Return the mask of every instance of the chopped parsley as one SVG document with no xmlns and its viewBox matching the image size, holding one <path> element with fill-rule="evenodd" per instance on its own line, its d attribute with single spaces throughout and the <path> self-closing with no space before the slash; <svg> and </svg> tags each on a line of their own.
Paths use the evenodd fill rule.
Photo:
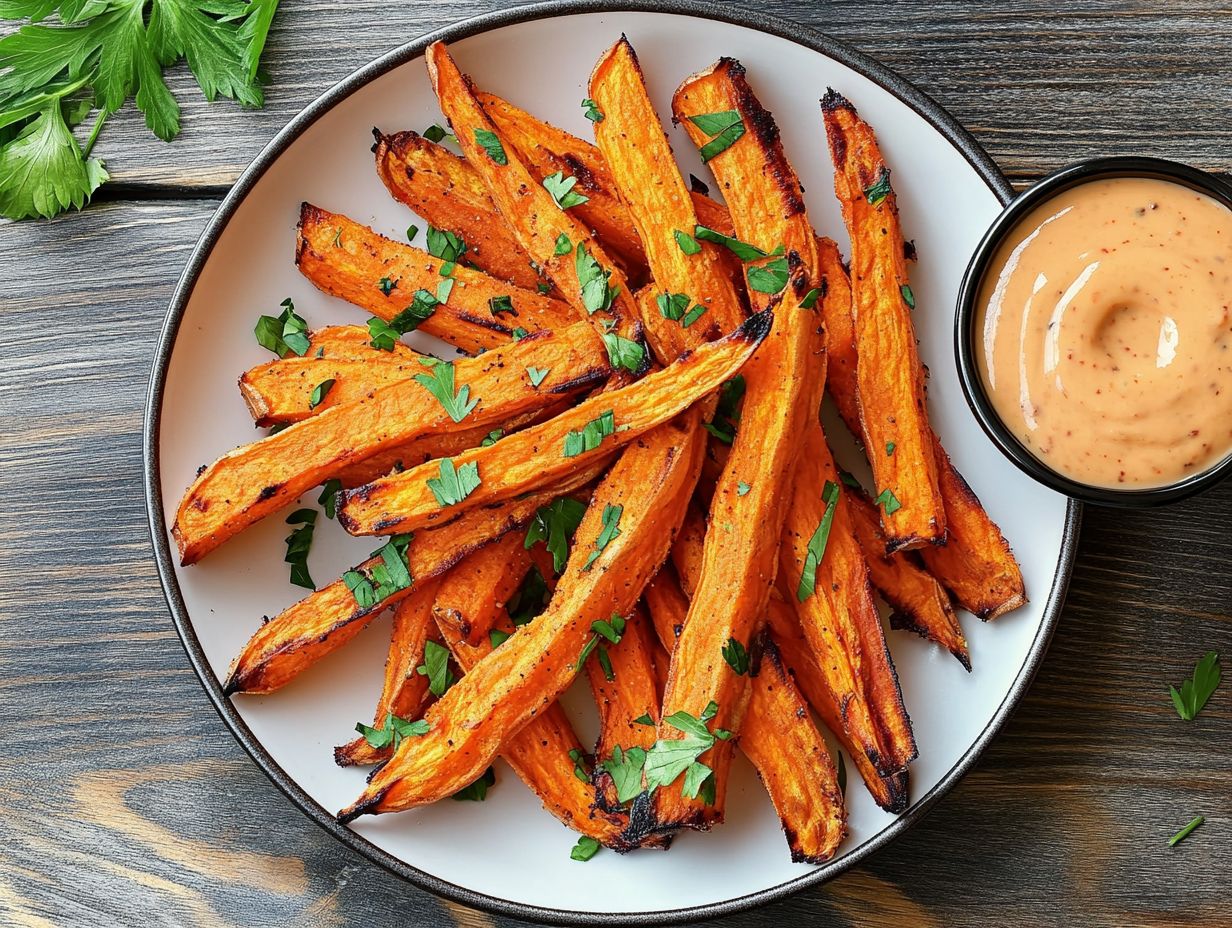
<svg viewBox="0 0 1232 928">
<path fill-rule="evenodd" d="M 816 287 L 809 290 L 801 301 L 800 306 L 806 309 L 812 309 L 821 295 L 821 289 Z"/>
<path fill-rule="evenodd" d="M 733 637 L 721 648 L 722 656 L 726 662 L 737 675 L 745 675 L 749 672 L 750 663 L 748 649 L 739 641 Z"/>
<path fill-rule="evenodd" d="M 574 249 L 571 241 L 566 233 L 562 232 L 558 236 L 555 243 L 554 254 L 560 256 L 568 254 Z"/>
<path fill-rule="evenodd" d="M 290 582 L 295 585 L 312 590 L 317 588 L 309 573 L 307 565 L 307 559 L 312 542 L 317 513 L 314 509 L 302 508 L 291 513 L 286 520 L 286 524 L 301 526 L 292 531 L 285 540 L 287 548 L 284 561 L 290 565 Z"/>
<path fill-rule="evenodd" d="M 310 410 L 319 406 L 324 400 L 337 381 L 333 378 L 329 378 L 317 384 L 310 395 L 309 404 Z"/>
<path fill-rule="evenodd" d="M 489 638 L 491 646 L 494 649 L 498 647 L 511 637 L 510 633 L 495 629 L 489 632 Z"/>
<path fill-rule="evenodd" d="M 673 234 L 677 244 L 681 251 L 687 255 L 695 255 L 701 251 L 701 246 L 693 236 L 679 230 L 674 230 Z"/>
<path fill-rule="evenodd" d="M 455 280 L 451 277 L 446 277 L 438 283 L 436 294 L 436 300 L 438 304 L 446 304 L 455 284 Z"/>
<path fill-rule="evenodd" d="M 749 267 L 746 273 L 747 282 L 750 289 L 760 293 L 777 294 L 786 286 L 789 276 L 788 263 L 786 257 L 777 257 L 761 265 Z"/>
<path fill-rule="evenodd" d="M 700 148 L 699 152 L 703 162 L 707 162 L 730 146 L 746 133 L 745 127 L 738 111 L 732 110 L 687 117 L 711 140 Z"/>
<path fill-rule="evenodd" d="M 481 441 L 480 446 L 483 447 L 488 447 L 492 445 L 501 438 L 503 437 L 504 433 L 502 429 L 494 429 Z"/>
<path fill-rule="evenodd" d="M 407 551 L 411 538 L 410 534 L 392 536 L 388 542 L 372 555 L 381 559 L 381 563 L 375 564 L 367 571 L 356 569 L 346 571 L 342 578 L 361 609 L 370 609 L 395 593 L 411 586 L 413 580 L 410 573 Z"/>
<path fill-rule="evenodd" d="M 429 639 L 425 642 L 424 663 L 415 668 L 417 673 L 428 678 L 429 682 L 429 691 L 438 698 L 444 695 L 450 686 L 455 682 L 455 678 L 449 667 L 450 655 L 449 649 L 436 641 Z"/>
<path fill-rule="evenodd" d="M 737 487 L 737 495 L 742 497 L 748 494 L 751 489 L 751 485 L 743 481 L 739 481 Z"/>
<path fill-rule="evenodd" d="M 280 303 L 284 310 L 276 317 L 261 314 L 254 329 L 254 333 L 257 343 L 282 358 L 292 354 L 303 357 L 308 351 L 311 343 L 307 335 L 307 322 L 296 313 L 292 300 L 288 297 Z"/>
<path fill-rule="evenodd" d="M 577 178 L 573 176 L 566 177 L 562 172 L 557 172 L 543 178 L 542 184 L 552 197 L 557 206 L 563 211 L 583 204 L 589 201 L 589 197 L 579 194 L 573 189 L 577 183 Z"/>
<path fill-rule="evenodd" d="M 586 571 L 590 570 L 593 564 L 611 541 L 620 535 L 619 525 L 623 512 L 623 505 L 605 504 L 601 518 L 602 528 L 594 543 L 594 549 L 589 555 L 581 570 Z"/>
<path fill-rule="evenodd" d="M 532 565 L 523 578 L 518 588 L 504 606 L 515 628 L 525 625 L 543 612 L 550 600 L 551 592 L 542 574 L 536 566 Z"/>
<path fill-rule="evenodd" d="M 612 367 L 616 369 L 625 369 L 633 373 L 640 371 L 644 363 L 646 355 L 645 350 L 639 342 L 622 336 L 614 332 L 604 332 L 602 336 Z"/>
<path fill-rule="evenodd" d="M 614 645 L 621 641 L 626 625 L 626 620 L 617 613 L 613 613 L 609 620 L 598 620 L 590 624 L 593 634 L 584 647 L 575 666 L 575 671 L 580 671 L 591 654 L 597 651 L 597 656 L 606 680 L 612 682 L 615 678 L 610 658 L 603 641 Z"/>
<path fill-rule="evenodd" d="M 512 304 L 512 299 L 510 295 L 499 295 L 490 298 L 488 302 L 491 315 L 494 317 L 498 317 L 503 314 L 510 314 L 516 317 L 519 315 L 517 311 Z"/>
<path fill-rule="evenodd" d="M 704 428 L 719 441 L 729 445 L 733 443 L 740 417 L 740 405 L 746 390 L 746 383 L 743 375 L 737 375 L 720 386 L 719 398 L 713 420 L 704 424 Z"/>
<path fill-rule="evenodd" d="M 902 284 L 900 290 L 903 300 L 910 309 L 914 310 L 916 306 L 916 303 L 913 291 L 909 284 Z"/>
<path fill-rule="evenodd" d="M 586 424 L 581 430 L 568 432 L 564 442 L 563 457 L 575 457 L 583 453 L 597 449 L 604 438 L 613 434 L 615 430 L 614 421 L 614 414 L 613 410 L 608 410 Z"/>
<path fill-rule="evenodd" d="M 1204 816 L 1198 816 L 1191 821 L 1183 828 L 1169 839 L 1168 843 L 1170 847 L 1174 847 L 1181 841 L 1187 837 L 1198 827 L 1204 822 Z"/>
<path fill-rule="evenodd" d="M 603 268 L 587 249 L 585 243 L 579 242 L 576 247 L 575 267 L 583 305 L 589 314 L 609 310 L 615 297 L 619 293 L 619 288 L 608 283 L 612 272 Z"/>
<path fill-rule="evenodd" d="M 596 101 L 590 98 L 584 98 L 581 103 L 586 118 L 595 123 L 601 122 L 605 117 L 604 113 L 601 111 Z"/>
<path fill-rule="evenodd" d="M 547 295 L 552 289 L 552 283 L 548 282 L 539 282 L 536 286 L 536 290 L 541 295 Z"/>
<path fill-rule="evenodd" d="M 896 443 L 892 441 L 886 442 L 886 455 L 891 457 L 894 453 L 896 448 Z"/>
<path fill-rule="evenodd" d="M 1169 686 L 1172 701 L 1180 718 L 1190 722 L 1205 705 L 1221 681 L 1221 671 L 1218 654 L 1209 650 L 1196 664 L 1191 679 L 1184 681 L 1178 691 L 1176 687 Z"/>
<path fill-rule="evenodd" d="M 574 748 L 567 753 L 569 758 L 573 763 L 573 774 L 579 781 L 589 784 L 590 780 L 589 764 L 586 757 L 580 749 Z"/>
<path fill-rule="evenodd" d="M 419 232 L 419 227 L 415 224 L 411 224 L 406 231 L 406 237 L 408 242 L 412 242 Z"/>
<path fill-rule="evenodd" d="M 526 369 L 531 385 L 538 388 L 550 372 L 549 368 L 539 369 L 529 365 Z"/>
<path fill-rule="evenodd" d="M 379 729 L 358 722 L 355 730 L 361 734 L 370 746 L 377 749 L 389 748 L 395 752 L 404 738 L 422 736 L 428 733 L 430 726 L 426 719 L 413 721 L 399 717 L 391 713 L 387 713 L 384 723 Z"/>
<path fill-rule="evenodd" d="M 571 497 L 562 497 L 549 505 L 539 508 L 528 527 L 524 547 L 529 550 L 536 542 L 542 541 L 553 558 L 553 568 L 558 575 L 563 571 L 568 559 L 570 541 L 585 514 L 586 505 Z"/>
<path fill-rule="evenodd" d="M 428 253 L 446 263 L 457 263 L 467 251 L 467 245 L 461 237 L 452 232 L 428 225 L 426 235 L 426 242 Z"/>
<path fill-rule="evenodd" d="M 322 486 L 322 491 L 317 500 L 318 504 L 322 505 L 327 518 L 335 519 L 337 510 L 337 498 L 342 489 L 341 481 L 336 478 L 329 478 Z"/>
<path fill-rule="evenodd" d="M 494 163 L 504 166 L 508 164 L 508 158 L 500 140 L 494 132 L 485 129 L 475 128 L 474 133 L 475 142 L 480 146 Z"/>
<path fill-rule="evenodd" d="M 398 281 L 383 276 L 378 283 L 378 287 L 384 295 L 388 297 L 397 286 Z"/>
<path fill-rule="evenodd" d="M 633 723 L 651 727 L 656 727 L 656 723 L 647 712 L 633 720 Z"/>
<path fill-rule="evenodd" d="M 816 574 L 824 555 L 841 491 L 838 484 L 826 480 L 823 486 L 821 497 L 825 503 L 825 509 L 817 528 L 809 540 L 803 569 L 796 593 L 798 602 L 803 602 L 816 591 Z"/>
<path fill-rule="evenodd" d="M 697 225 L 693 233 L 697 239 L 707 241 L 724 246 L 734 253 L 741 261 L 750 261 L 769 256 L 766 252 L 754 246 L 701 225 Z"/>
<path fill-rule="evenodd" d="M 401 336 L 416 329 L 436 312 L 436 307 L 445 301 L 437 297 L 425 289 L 419 289 L 414 292 L 411 304 L 387 322 L 377 317 L 373 317 L 368 320 L 368 327 L 371 338 L 371 345 L 379 350 L 392 351 L 395 344 Z M 448 296 L 447 289 L 443 295 Z"/>
<path fill-rule="evenodd" d="M 601 847 L 600 843 L 596 839 L 589 836 L 584 835 L 579 837 L 577 842 L 570 852 L 571 859 L 584 862 L 590 860 L 597 854 Z"/>
<path fill-rule="evenodd" d="M 886 516 L 891 515 L 902 507 L 901 503 L 890 488 L 885 488 L 874 500 L 874 504 L 883 506 Z"/>
<path fill-rule="evenodd" d="M 481 777 L 455 794 L 451 798 L 457 801 L 484 801 L 489 788 L 495 785 L 496 779 L 494 769 L 489 766 Z"/>
<path fill-rule="evenodd" d="M 683 737 L 676 739 L 659 739 L 647 753 L 644 768 L 648 789 L 669 785 L 683 774 L 685 778 L 682 793 L 688 798 L 696 798 L 700 794 L 713 803 L 712 770 L 697 759 L 714 745 L 716 740 L 729 738 L 731 733 L 718 729 L 711 733 L 707 724 L 717 714 L 718 706 L 712 701 L 700 716 L 695 717 L 682 710 L 663 718 L 664 722 L 682 733 Z"/>
<path fill-rule="evenodd" d="M 528 330 L 522 327 L 515 327 L 510 335 L 516 343 L 530 334 Z"/>
<path fill-rule="evenodd" d="M 643 770 L 646 758 L 646 751 L 640 747 L 632 747 L 626 750 L 617 745 L 613 748 L 611 757 L 598 766 L 611 776 L 617 795 L 618 802 L 622 804 L 629 802 L 643 792 Z"/>
<path fill-rule="evenodd" d="M 887 199 L 892 191 L 890 180 L 890 172 L 888 168 L 882 167 L 880 175 L 874 183 L 865 188 L 863 192 L 870 205 L 877 206 Z"/>
<path fill-rule="evenodd" d="M 443 458 L 439 465 L 439 478 L 428 478 L 426 483 L 438 503 L 442 508 L 460 503 L 481 485 L 481 481 L 478 472 L 478 463 L 474 461 L 464 463 L 461 467 L 456 469 L 452 458 Z"/>
<path fill-rule="evenodd" d="M 471 400 L 469 385 L 462 385 L 455 395 L 454 363 L 426 357 L 419 359 L 421 363 L 430 366 L 432 370 L 430 374 L 416 374 L 413 379 L 427 389 L 439 402 L 454 422 L 461 422 L 474 408 L 478 402 L 478 398 Z"/>
<path fill-rule="evenodd" d="M 424 138 L 431 142 L 438 143 L 446 139 L 457 141 L 454 135 L 438 124 L 432 124 L 424 130 L 422 134 Z"/>
</svg>

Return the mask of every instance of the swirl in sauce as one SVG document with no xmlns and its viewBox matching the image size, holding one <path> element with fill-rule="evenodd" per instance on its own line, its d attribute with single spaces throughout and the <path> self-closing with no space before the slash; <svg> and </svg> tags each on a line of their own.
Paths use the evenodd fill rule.
<svg viewBox="0 0 1232 928">
<path fill-rule="evenodd" d="M 1011 231 L 990 264 L 982 286 L 977 323 L 983 339 L 978 361 L 987 392 L 999 416 L 1032 453 L 1054 470 L 1084 484 L 1125 489 L 1166 485 L 1207 469 L 1228 455 L 1232 444 L 1232 211 L 1207 195 L 1167 180 L 1130 177 L 1091 181 L 1063 191 L 1034 210 Z"/>
</svg>

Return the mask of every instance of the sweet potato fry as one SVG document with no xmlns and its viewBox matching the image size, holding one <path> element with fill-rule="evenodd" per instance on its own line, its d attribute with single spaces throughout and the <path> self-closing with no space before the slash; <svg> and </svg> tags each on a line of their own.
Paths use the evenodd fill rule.
<svg viewBox="0 0 1232 928">
<path fill-rule="evenodd" d="M 508 281 L 523 289 L 534 291 L 542 281 L 531 265 L 530 257 L 499 218 L 483 180 L 463 158 L 413 132 L 405 131 L 386 136 L 378 133 L 375 151 L 377 173 L 393 197 L 406 205 L 435 228 L 446 230 L 460 236 L 467 246 L 465 259 L 495 278 Z"/>
<path fill-rule="evenodd" d="M 825 742 L 808 714 L 805 702 L 771 641 L 762 645 L 759 666 L 750 683 L 750 700 L 738 745 L 754 765 L 779 814 L 794 862 L 820 863 L 831 858 L 846 833 L 844 802 L 837 783 L 837 774 Z M 686 621 L 689 602 L 667 566 L 646 588 L 645 596 L 659 639 L 665 649 L 673 648 L 679 631 Z"/>
<path fill-rule="evenodd" d="M 439 638 L 433 618 L 432 608 L 437 590 L 436 580 L 416 585 L 409 596 L 396 605 L 393 611 L 391 641 L 385 668 L 383 689 L 374 712 L 374 727 L 381 728 L 389 714 L 405 719 L 417 719 L 430 698 L 427 677 L 417 673 L 416 668 L 422 663 L 426 643 L 429 638 Z M 334 759 L 339 766 L 376 764 L 387 759 L 391 752 L 386 748 L 375 748 L 361 735 L 345 745 L 335 748 Z"/>
<path fill-rule="evenodd" d="M 909 552 L 885 553 L 885 537 L 875 508 L 862 490 L 843 488 L 855 534 L 864 553 L 872 584 L 891 607 L 890 624 L 892 628 L 909 630 L 937 643 L 951 653 L 970 672 L 971 666 L 967 642 L 948 596 L 937 580 L 912 559 Z"/>
<path fill-rule="evenodd" d="M 745 316 L 742 304 L 715 244 L 703 242 L 697 254 L 687 255 L 676 241 L 675 232 L 691 235 L 699 221 L 689 194 L 676 166 L 670 146 L 648 95 L 635 51 L 624 36 L 599 59 L 590 78 L 590 95 L 605 117 L 595 124 L 596 140 L 609 167 L 611 178 L 635 225 L 646 254 L 657 298 L 683 297 L 687 308 L 702 307 L 703 313 L 686 326 L 694 311 L 673 321 L 660 312 L 642 310 L 642 322 L 661 363 L 669 363 L 701 340 L 717 338 L 733 330 Z"/>
<path fill-rule="evenodd" d="M 790 604 L 776 595 L 772 595 L 767 612 L 767 619 L 773 640 L 778 648 L 791 675 L 822 721 L 847 752 L 875 802 L 886 811 L 897 813 L 905 812 L 909 799 L 909 768 L 904 768 L 887 776 L 882 774 L 865 751 L 853 743 L 847 734 L 842 719 L 842 707 L 837 697 L 829 687 Z"/>
<path fill-rule="evenodd" d="M 469 162 L 482 177 L 498 210 L 523 248 L 556 285 L 556 292 L 601 331 L 614 320 L 617 332 L 629 337 L 635 336 L 636 311 L 627 278 L 582 220 L 558 203 L 556 198 L 526 166 L 511 145 L 506 147 L 476 97 L 470 81 L 461 74 L 442 42 L 435 42 L 425 52 L 430 80 Z"/>
<path fill-rule="evenodd" d="M 687 622 L 675 648 L 664 701 L 664 718 L 681 711 L 697 719 L 716 704 L 715 726 L 738 733 L 748 699 L 747 677 L 732 673 L 720 653 L 732 638 L 748 647 L 760 629 L 776 571 L 787 496 L 782 490 L 795 465 L 794 441 L 802 426 L 813 418 L 824 380 L 824 337 L 818 312 L 803 305 L 817 285 L 815 240 L 802 205 L 799 183 L 782 149 L 772 118 L 756 101 L 737 62 L 726 60 L 682 83 L 674 98 L 674 113 L 683 121 L 696 115 L 736 109 L 749 131 L 709 161 L 728 197 L 737 235 L 768 254 L 785 244 L 782 285 L 777 293 L 751 292 L 754 308 L 777 304 L 775 329 L 743 371 L 746 387 L 741 424 L 713 497 L 701 575 L 689 612 L 703 618 Z M 660 796 L 659 813 L 663 827 L 708 827 L 722 820 L 731 744 L 720 739 L 699 761 L 714 770 L 714 804 L 687 799 L 681 790 L 668 789 Z M 681 731 L 661 724 L 659 738 L 680 738 Z M 773 259 L 759 269 L 758 285 L 767 290 L 763 275 L 772 273 Z"/>
<path fill-rule="evenodd" d="M 650 618 L 638 604 L 629 613 L 619 641 L 615 643 L 600 642 L 601 653 L 588 660 L 585 665 L 589 684 L 599 712 L 600 731 L 594 754 L 597 762 L 612 758 L 613 749 L 618 746 L 624 751 L 634 748 L 649 749 L 655 742 L 660 705 L 655 666 L 655 640 Z M 612 777 L 596 764 L 593 775 L 600 808 L 615 812 L 622 807 Z M 654 822 L 647 815 L 647 826 Z"/>
<path fill-rule="evenodd" d="M 363 400 L 330 409 L 228 454 L 203 470 L 187 491 L 179 507 L 173 531 L 184 565 L 193 563 L 244 528 L 280 508 L 352 463 L 424 435 L 495 426 L 509 419 L 550 405 L 557 399 L 595 383 L 610 373 L 605 351 L 583 326 L 562 331 L 559 336 L 543 333 L 473 359 L 461 359 L 452 366 L 460 400 L 464 389 L 476 405 L 461 421 L 455 421 L 424 384 L 414 380 L 387 385 Z M 528 366 L 549 370 L 537 388 L 525 377 Z"/>
<path fill-rule="evenodd" d="M 1021 571 L 1005 538 L 952 463 L 935 432 L 930 437 L 944 504 L 948 542 L 943 546 L 925 546 L 919 552 L 932 575 L 953 594 L 962 607 L 983 619 L 993 619 L 1028 602 Z M 829 357 L 828 389 L 847 427 L 870 447 L 874 447 L 863 433 L 859 410 L 858 363 L 852 318 L 850 283 L 834 242 L 819 238 L 819 254 L 829 289 L 823 310 L 827 332 L 827 350 Z"/>
<path fill-rule="evenodd" d="M 375 390 L 393 383 L 406 381 L 425 370 L 418 358 L 359 360 L 305 356 L 271 361 L 247 370 L 239 379 L 240 392 L 258 427 L 298 422 L 320 411 L 366 398 Z M 314 392 L 324 384 L 329 384 L 314 406 Z"/>
<path fill-rule="evenodd" d="M 448 277 L 441 276 L 442 260 L 423 251 L 387 238 L 347 217 L 305 203 L 301 209 L 295 261 L 301 273 L 321 291 L 346 300 L 386 321 L 392 321 L 412 305 L 416 291 L 424 290 L 436 301 L 443 294 L 448 298 L 432 304 L 432 312 L 417 327 L 471 354 L 509 344 L 517 327 L 527 331 L 562 328 L 578 317 L 565 303 L 532 290 L 525 290 L 456 262 Z M 506 296 L 511 313 L 504 312 L 500 304 Z M 387 294 L 380 284 L 383 279 L 392 283 Z"/>
<path fill-rule="evenodd" d="M 587 642 L 597 634 L 591 623 L 629 612 L 666 555 L 697 477 L 702 443 L 689 412 L 681 426 L 671 423 L 653 431 L 620 459 L 595 491 L 548 610 L 513 634 L 439 700 L 426 717 L 431 729 L 423 736 L 404 740 L 391 761 L 376 774 L 361 797 L 338 816 L 344 822 L 361 815 L 402 810 L 441 799 L 472 781 L 527 722 L 554 701 L 575 677 Z"/>
<path fill-rule="evenodd" d="M 563 823 L 621 852 L 635 846 L 627 835 L 628 817 L 593 809 L 595 795 L 589 784 L 574 776 L 575 758 L 583 755 L 583 749 L 563 709 L 555 703 L 529 721 L 501 750 L 501 755 L 540 799 L 546 808 Z M 494 649 L 489 636 L 494 630 L 509 635 L 515 630 L 504 607 L 505 600 L 495 598 L 489 563 L 482 565 L 482 576 L 475 577 L 469 568 L 475 558 L 499 547 L 512 559 L 504 582 L 516 585 L 529 558 L 518 536 L 512 534 L 463 562 L 443 580 L 434 610 L 442 636 L 463 673 L 469 673 Z M 474 644 L 461 634 L 462 628 L 474 632 Z"/>
<path fill-rule="evenodd" d="M 619 264 L 635 286 L 645 281 L 646 257 L 633 223 L 612 182 L 608 167 L 595 146 L 531 115 L 494 94 L 478 91 L 476 96 L 485 113 L 495 126 L 498 134 L 510 142 L 537 181 L 557 172 L 577 179 L 576 190 L 589 200 L 573 208 L 582 224 L 593 230 L 615 262 Z"/>
<path fill-rule="evenodd" d="M 851 514 L 834 462 L 819 425 L 814 421 L 806 424 L 780 551 L 780 587 L 797 612 L 799 623 L 831 690 L 837 695 L 848 736 L 881 768 L 882 763 L 870 691 L 864 686 L 865 671 L 860 629 L 865 623 L 881 628 L 863 554 L 854 534 Z M 828 520 L 828 537 L 821 535 Z"/>
<path fill-rule="evenodd" d="M 891 551 L 945 542 L 946 521 L 925 400 L 925 373 L 919 358 L 911 312 L 915 302 L 908 281 L 904 242 L 888 168 L 870 126 L 863 121 L 845 98 L 830 89 L 821 104 L 835 172 L 835 189 L 852 242 L 853 314 L 862 429 L 879 496 L 886 493 L 882 517 Z"/>
<path fill-rule="evenodd" d="M 272 692 L 351 639 L 383 608 L 397 603 L 412 593 L 414 585 L 440 576 L 470 554 L 527 522 L 541 505 L 546 505 L 559 496 L 596 478 L 597 469 L 579 471 L 550 490 L 465 514 L 443 532 L 424 532 L 412 539 L 406 550 L 404 566 L 413 580 L 409 585 L 388 591 L 373 590 L 372 601 L 362 603 L 347 581 L 355 581 L 354 573 L 365 572 L 365 581 L 385 558 L 374 556 L 342 578 L 324 586 L 270 620 L 255 633 L 233 663 L 223 689 L 227 694 Z"/>
<path fill-rule="evenodd" d="M 677 362 L 638 381 L 615 390 L 595 394 L 557 418 L 503 438 L 490 447 L 470 450 L 454 457 L 449 467 L 458 472 L 468 467 L 479 482 L 466 494 L 441 498 L 437 490 L 445 462 L 425 464 L 346 493 L 340 500 L 338 514 L 340 523 L 352 534 L 392 534 L 446 521 L 459 512 L 544 485 L 599 456 L 606 456 L 706 396 L 741 369 L 774 324 L 770 312 L 751 317 L 730 335 L 717 342 L 707 343 Z"/>
<path fill-rule="evenodd" d="M 505 614 L 505 604 L 514 594 L 531 564 L 531 556 L 525 547 L 520 533 L 510 533 L 496 542 L 472 554 L 443 581 L 433 610 L 437 624 L 448 630 L 450 638 L 459 640 L 473 647 L 486 640 L 498 616 Z"/>
<path fill-rule="evenodd" d="M 372 346 L 372 334 L 366 326 L 350 325 L 333 325 L 313 330 L 308 333 L 309 348 L 305 356 L 316 357 L 319 351 L 321 357 L 346 360 L 414 360 L 421 355 L 402 342 L 395 342 L 387 352 Z"/>
</svg>

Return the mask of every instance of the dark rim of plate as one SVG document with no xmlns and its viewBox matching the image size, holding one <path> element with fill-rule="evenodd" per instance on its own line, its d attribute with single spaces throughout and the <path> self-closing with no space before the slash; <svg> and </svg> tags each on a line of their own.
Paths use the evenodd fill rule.
<svg viewBox="0 0 1232 928">
<path fill-rule="evenodd" d="M 1052 469 L 1023 444 L 1000 417 L 989 398 L 978 365 L 977 323 L 980 289 L 990 265 L 1006 236 L 1033 210 L 1064 191 L 1091 181 L 1127 177 L 1152 178 L 1176 183 L 1205 194 L 1232 210 L 1232 187 L 1208 173 L 1174 161 L 1142 156 L 1116 156 L 1092 159 L 1059 169 L 1030 187 L 1011 202 L 984 235 L 971 258 L 960 288 L 955 319 L 955 353 L 959 377 L 967 402 L 985 432 L 1004 455 L 1022 471 L 1043 484 L 1076 499 L 1098 505 L 1127 508 L 1144 508 L 1167 504 L 1204 491 L 1232 474 L 1232 454 L 1206 469 L 1160 487 L 1119 489 L 1083 484 Z"/>
<path fill-rule="evenodd" d="M 802 871 L 800 876 L 775 886 L 718 903 L 651 912 L 597 913 L 548 908 L 497 898 L 442 880 L 396 858 L 345 826 L 306 793 L 268 753 L 225 696 L 196 635 L 175 575 L 174 558 L 162 505 L 158 447 L 161 409 L 166 376 L 180 322 L 201 270 L 236 209 L 284 150 L 321 116 L 374 79 L 419 57 L 434 40 L 452 42 L 502 27 L 552 17 L 586 13 L 650 12 L 689 16 L 733 24 L 790 41 L 831 58 L 897 96 L 937 129 L 970 163 L 1003 204 L 1013 197 L 1012 187 L 983 149 L 939 104 L 873 59 L 811 28 L 757 12 L 695 0 L 549 0 L 474 17 L 426 34 L 361 68 L 318 97 L 288 123 L 248 166 L 212 217 L 192 253 L 173 294 L 154 357 L 145 416 L 143 447 L 143 475 L 155 561 L 169 609 L 191 664 L 219 715 L 245 750 L 276 786 L 312 820 L 348 847 L 419 887 L 467 906 L 505 916 L 551 924 L 609 926 L 679 924 L 738 913 L 780 899 L 841 874 L 907 830 L 967 773 L 1019 703 L 1041 662 L 1058 620 L 1073 563 L 1081 513 L 1080 504 L 1069 503 L 1058 562 L 1040 626 L 1019 672 L 991 720 L 962 758 L 923 796 L 875 837 L 830 863 Z"/>
</svg>

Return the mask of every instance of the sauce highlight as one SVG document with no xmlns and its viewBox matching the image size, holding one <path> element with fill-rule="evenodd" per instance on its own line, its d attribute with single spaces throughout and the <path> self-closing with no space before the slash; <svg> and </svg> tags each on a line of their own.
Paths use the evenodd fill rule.
<svg viewBox="0 0 1232 928">
<path fill-rule="evenodd" d="M 1232 452 L 1232 212 L 1211 197 L 1177 183 L 1149 178 L 1126 177 L 1091 181 L 1063 191 L 1033 210 L 1011 231 L 988 266 L 977 305 L 978 363 L 988 396 L 1003 421 L 1034 455 L 1054 470 L 1084 484 L 1126 489 L 1166 485 L 1210 468 Z"/>
</svg>

